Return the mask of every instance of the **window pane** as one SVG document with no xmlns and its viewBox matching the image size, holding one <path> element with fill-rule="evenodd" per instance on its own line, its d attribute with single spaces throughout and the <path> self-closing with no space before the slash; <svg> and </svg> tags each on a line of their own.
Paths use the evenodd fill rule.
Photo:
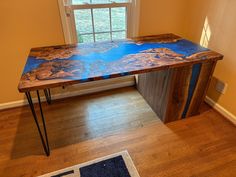
<svg viewBox="0 0 236 177">
<path fill-rule="evenodd" d="M 124 31 L 122 32 L 112 32 L 112 38 L 113 40 L 120 39 L 126 39 L 126 32 Z"/>
<path fill-rule="evenodd" d="M 92 33 L 93 31 L 92 27 L 92 23 L 91 10 L 89 9 L 84 9 L 80 10 L 75 10 L 74 12 L 75 16 L 75 20 L 76 30 L 78 35 L 85 33 Z"/>
<path fill-rule="evenodd" d="M 126 8 L 124 7 L 120 7 L 116 8 L 112 8 L 111 10 L 112 22 L 112 30 L 126 30 Z"/>
<path fill-rule="evenodd" d="M 72 0 L 72 4 L 77 4 L 90 3 L 90 0 Z"/>
<path fill-rule="evenodd" d="M 95 32 L 103 32 L 110 31 L 110 22 L 109 9 L 107 8 L 102 8 L 100 9 L 93 9 L 94 21 Z"/>
<path fill-rule="evenodd" d="M 110 0 L 92 0 L 92 3 L 95 4 L 99 4 L 110 3 Z"/>
<path fill-rule="evenodd" d="M 72 0 L 72 4 L 78 4 L 91 3 L 89 4 L 93 3 L 91 4 L 97 4 L 110 3 L 114 2 L 121 3 L 129 2 L 129 0 Z"/>
<path fill-rule="evenodd" d="M 80 43 L 93 42 L 94 42 L 93 35 L 94 34 L 89 34 L 87 35 L 79 35 L 78 38 L 78 42 Z"/>
<path fill-rule="evenodd" d="M 99 41 L 106 41 L 111 40 L 110 33 L 102 33 L 100 34 L 95 34 L 96 42 Z"/>
</svg>

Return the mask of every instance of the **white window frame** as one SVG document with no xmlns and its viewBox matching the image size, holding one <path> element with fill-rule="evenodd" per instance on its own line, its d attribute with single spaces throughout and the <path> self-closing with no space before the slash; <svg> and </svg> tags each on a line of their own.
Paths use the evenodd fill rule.
<svg viewBox="0 0 236 177">
<path fill-rule="evenodd" d="M 127 36 L 128 38 L 138 36 L 139 28 L 139 16 L 140 0 L 129 0 L 129 2 L 123 3 L 119 3 L 99 4 L 84 4 L 72 5 L 72 1 L 70 0 L 58 0 L 59 7 L 60 11 L 63 30 L 66 45 L 67 44 L 78 43 L 77 38 L 77 34 L 76 30 L 75 21 L 74 10 L 79 9 L 86 9 L 105 8 L 122 7 L 126 7 L 127 9 Z"/>
</svg>

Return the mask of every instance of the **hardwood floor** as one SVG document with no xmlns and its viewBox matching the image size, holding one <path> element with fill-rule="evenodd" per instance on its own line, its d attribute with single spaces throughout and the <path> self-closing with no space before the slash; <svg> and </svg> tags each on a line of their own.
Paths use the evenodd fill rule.
<svg viewBox="0 0 236 177">
<path fill-rule="evenodd" d="M 35 176 L 57 170 L 100 157 L 124 150 L 128 150 L 139 172 L 141 177 L 194 177 L 198 176 L 205 177 L 222 177 L 227 176 L 231 177 L 236 176 L 236 129 L 234 125 L 229 122 L 219 114 L 204 104 L 200 115 L 187 119 L 167 124 L 166 125 L 161 122 L 140 95 L 134 88 L 124 88 L 86 96 L 54 101 L 51 106 L 43 105 L 47 122 L 49 139 L 52 152 L 50 157 L 44 156 L 40 140 L 33 121 L 30 110 L 27 106 L 3 111 L 0 112 L 0 176 L 6 177 L 11 176 L 22 177 Z"/>
</svg>

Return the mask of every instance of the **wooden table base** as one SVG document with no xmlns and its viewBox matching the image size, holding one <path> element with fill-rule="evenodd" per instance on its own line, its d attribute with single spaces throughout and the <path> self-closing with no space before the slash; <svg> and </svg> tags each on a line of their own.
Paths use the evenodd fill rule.
<svg viewBox="0 0 236 177">
<path fill-rule="evenodd" d="M 165 123 L 174 121 L 199 114 L 199 108 L 204 99 L 216 64 L 215 60 L 210 62 L 206 62 L 183 67 L 173 68 L 166 70 L 142 74 L 138 76 L 137 88 L 140 93 L 152 108 L 159 118 Z"/>
</svg>

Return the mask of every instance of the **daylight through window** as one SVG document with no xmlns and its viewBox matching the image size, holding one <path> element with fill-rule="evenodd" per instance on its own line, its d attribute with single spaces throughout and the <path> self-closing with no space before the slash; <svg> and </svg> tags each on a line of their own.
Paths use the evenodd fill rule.
<svg viewBox="0 0 236 177">
<path fill-rule="evenodd" d="M 126 0 L 117 0 L 113 1 L 105 0 L 72 0 L 72 7 L 75 26 L 75 29 L 77 40 L 80 43 L 92 42 L 105 41 L 119 39 L 125 39 L 127 36 L 127 32 L 128 28 L 127 19 L 129 8 L 130 2 Z"/>
</svg>

